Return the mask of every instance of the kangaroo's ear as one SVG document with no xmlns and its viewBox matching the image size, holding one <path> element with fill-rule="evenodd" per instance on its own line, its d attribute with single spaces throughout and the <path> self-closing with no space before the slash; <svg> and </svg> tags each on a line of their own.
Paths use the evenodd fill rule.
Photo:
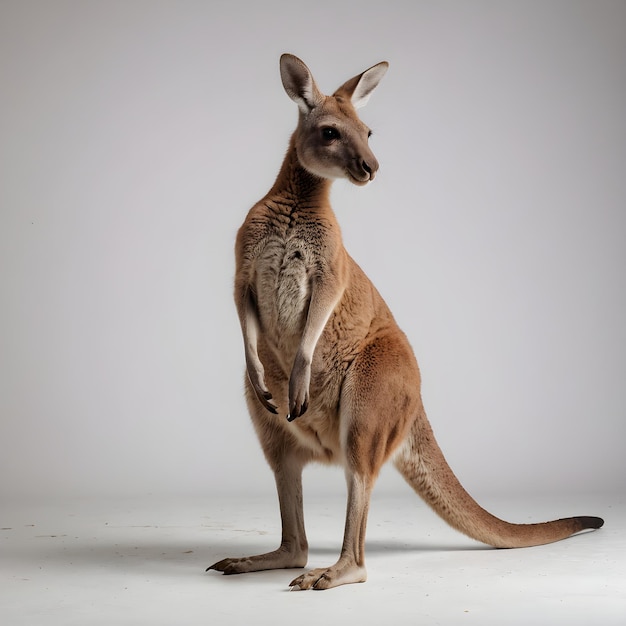
<svg viewBox="0 0 626 626">
<path fill-rule="evenodd" d="M 352 104 L 356 109 L 366 105 L 371 94 L 377 86 L 387 70 L 389 65 L 385 60 L 364 71 L 363 73 L 352 78 L 342 85 L 333 95 L 341 95 L 346 96 L 351 100 Z"/>
<path fill-rule="evenodd" d="M 283 54 L 280 59 L 280 70 L 282 82 L 285 90 L 289 97 L 297 103 L 299 108 L 303 114 L 307 114 L 322 102 L 324 98 L 323 94 L 319 90 L 308 67 L 296 56 L 289 54 Z"/>
</svg>

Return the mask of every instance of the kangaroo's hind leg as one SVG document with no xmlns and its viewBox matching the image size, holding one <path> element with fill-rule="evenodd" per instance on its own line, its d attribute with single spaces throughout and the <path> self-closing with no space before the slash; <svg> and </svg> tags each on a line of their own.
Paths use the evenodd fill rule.
<svg viewBox="0 0 626 626">
<path fill-rule="evenodd" d="M 348 487 L 348 498 L 344 538 L 339 560 L 329 568 L 319 568 L 306 573 L 292 581 L 291 586 L 296 589 L 326 589 L 348 583 L 365 582 L 367 575 L 365 565 L 365 535 L 371 492 L 381 467 L 405 437 L 421 405 L 419 393 L 419 373 L 412 353 L 403 337 L 391 334 L 377 337 L 361 350 L 348 371 L 341 396 L 341 442 L 345 460 L 345 468 Z"/>
<path fill-rule="evenodd" d="M 302 483 L 302 470 L 308 459 L 306 454 L 286 431 L 276 425 L 277 417 L 267 412 L 248 387 L 248 403 L 259 438 L 267 459 L 274 472 L 279 501 L 282 526 L 281 545 L 275 550 L 267 553 L 246 557 L 224 559 L 210 566 L 207 571 L 213 569 L 228 574 L 233 574 L 272 569 L 300 568 L 306 565 L 308 554 L 308 548 L 304 525 Z"/>
</svg>

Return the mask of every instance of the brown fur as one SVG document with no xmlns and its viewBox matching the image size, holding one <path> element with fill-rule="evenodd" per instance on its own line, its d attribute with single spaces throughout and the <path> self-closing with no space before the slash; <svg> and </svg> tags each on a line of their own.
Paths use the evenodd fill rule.
<svg viewBox="0 0 626 626">
<path fill-rule="evenodd" d="M 437 513 L 455 528 L 480 541 L 499 547 L 520 547 L 556 541 L 586 528 L 599 528 L 603 522 L 600 518 L 578 517 L 537 524 L 514 525 L 498 519 L 480 507 L 463 488 L 448 465 L 434 437 L 422 405 L 419 367 L 409 344 L 380 295 L 343 246 L 340 230 L 328 198 L 332 178 L 343 177 L 358 185 L 372 181 L 379 166 L 368 146 L 368 128 L 359 120 L 354 107 L 364 102 L 383 76 L 388 64 L 381 63 L 348 81 L 330 97 L 321 94 L 304 62 L 290 55 L 282 55 L 281 74 L 286 91 L 299 106 L 301 116 L 274 186 L 249 212 L 236 238 L 235 300 L 243 332 L 247 367 L 246 390 L 248 407 L 265 456 L 275 474 L 283 528 L 281 546 L 273 552 L 250 557 L 225 559 L 209 567 L 230 574 L 266 569 L 303 567 L 307 560 L 307 544 L 303 521 L 301 475 L 304 465 L 312 460 L 343 465 L 348 483 L 348 506 L 344 542 L 337 564 L 303 574 L 290 583 L 294 589 L 322 589 L 365 580 L 364 549 L 366 520 L 371 490 L 383 464 L 391 458 L 403 476 Z"/>
</svg>

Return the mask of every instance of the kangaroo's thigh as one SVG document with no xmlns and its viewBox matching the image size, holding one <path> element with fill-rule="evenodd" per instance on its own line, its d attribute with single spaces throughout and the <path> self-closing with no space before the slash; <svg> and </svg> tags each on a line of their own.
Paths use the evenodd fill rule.
<svg viewBox="0 0 626 626">
<path fill-rule="evenodd" d="M 385 462 L 406 436 L 421 407 L 419 370 L 413 353 L 404 335 L 398 331 L 376 335 L 364 346 L 348 370 L 342 392 L 341 402 L 342 444 L 348 465 L 361 475 L 375 477 Z"/>
</svg>

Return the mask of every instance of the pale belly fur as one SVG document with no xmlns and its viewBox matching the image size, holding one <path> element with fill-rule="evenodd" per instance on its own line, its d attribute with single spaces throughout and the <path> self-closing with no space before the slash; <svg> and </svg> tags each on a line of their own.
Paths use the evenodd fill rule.
<svg viewBox="0 0 626 626">
<path fill-rule="evenodd" d="M 257 304 L 263 335 L 286 375 L 290 373 L 306 322 L 310 297 L 310 282 L 304 254 L 295 240 L 291 242 L 278 241 L 268 244 L 259 259 L 256 281 Z M 338 416 L 333 409 L 338 391 L 333 384 L 324 384 L 320 389 L 313 388 L 307 413 L 293 422 L 287 422 L 284 415 L 276 416 L 281 423 L 298 441 L 301 445 L 311 451 L 319 461 L 332 463 L 341 462 L 341 453 Z"/>
<path fill-rule="evenodd" d="M 259 260 L 256 281 L 257 302 L 262 329 L 266 339 L 272 346 L 281 360 L 288 360 L 290 367 L 305 326 L 310 296 L 310 283 L 303 255 L 298 248 L 297 242 L 292 243 L 276 241 L 267 244 Z"/>
</svg>

